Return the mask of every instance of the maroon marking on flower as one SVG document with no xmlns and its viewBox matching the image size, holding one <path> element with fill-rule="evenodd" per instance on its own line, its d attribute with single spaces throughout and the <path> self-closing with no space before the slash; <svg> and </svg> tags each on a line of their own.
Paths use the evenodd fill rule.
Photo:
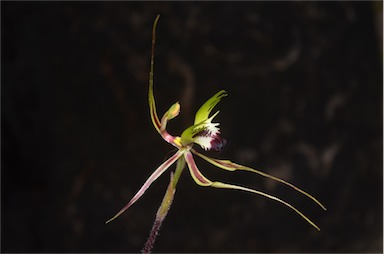
<svg viewBox="0 0 384 254">
<path fill-rule="evenodd" d="M 211 142 L 211 150 L 213 150 L 217 152 L 220 152 L 223 146 L 225 146 L 227 142 L 227 140 L 217 135 L 218 136 L 213 137 L 213 140 Z"/>
<path fill-rule="evenodd" d="M 221 134 L 220 133 L 219 131 L 213 132 L 207 128 L 203 128 L 203 129 L 193 136 L 193 138 L 198 137 L 207 137 L 211 139 L 210 143 L 210 147 L 207 149 L 205 150 L 213 150 L 217 152 L 221 151 L 222 147 L 228 142 L 223 138 L 222 138 L 217 134 Z"/>
</svg>

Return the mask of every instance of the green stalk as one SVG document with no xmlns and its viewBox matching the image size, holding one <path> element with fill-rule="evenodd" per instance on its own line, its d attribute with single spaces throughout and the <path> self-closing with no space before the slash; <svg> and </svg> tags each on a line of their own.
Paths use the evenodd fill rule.
<svg viewBox="0 0 384 254">
<path fill-rule="evenodd" d="M 171 173 L 171 178 L 168 187 L 161 204 L 157 212 L 155 221 L 152 228 L 149 236 L 142 250 L 142 252 L 146 254 L 151 252 L 152 249 L 160 228 L 171 206 L 173 201 L 177 183 L 186 164 L 184 156 L 181 156 L 177 161 L 175 173 Z"/>
<path fill-rule="evenodd" d="M 177 160 L 176 170 L 173 176 L 173 179 L 171 179 L 172 183 L 172 187 L 175 189 L 181 174 L 184 168 L 186 163 L 185 160 L 184 156 L 182 156 Z"/>
</svg>

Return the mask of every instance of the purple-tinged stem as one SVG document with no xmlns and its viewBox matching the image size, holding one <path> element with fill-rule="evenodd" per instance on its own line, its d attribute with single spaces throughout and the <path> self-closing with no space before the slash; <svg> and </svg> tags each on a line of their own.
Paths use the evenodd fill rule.
<svg viewBox="0 0 384 254">
<path fill-rule="evenodd" d="M 171 206 L 173 201 L 177 183 L 183 170 L 185 166 L 185 160 L 183 156 L 177 160 L 176 170 L 175 173 L 171 173 L 171 178 L 168 187 L 161 204 L 157 212 L 155 221 L 153 225 L 149 236 L 142 250 L 142 253 L 146 254 L 151 252 L 158 234 L 161 226 Z"/>
<path fill-rule="evenodd" d="M 145 244 L 143 250 L 142 248 L 142 253 L 146 254 L 151 252 L 152 249 L 157 236 L 162 223 L 162 220 L 155 220 L 154 224 L 153 225 L 149 236 L 146 243 Z"/>
</svg>

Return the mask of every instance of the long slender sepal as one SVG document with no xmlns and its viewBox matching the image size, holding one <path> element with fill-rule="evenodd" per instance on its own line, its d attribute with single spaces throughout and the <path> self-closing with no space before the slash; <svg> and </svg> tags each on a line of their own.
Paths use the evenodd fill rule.
<svg viewBox="0 0 384 254">
<path fill-rule="evenodd" d="M 286 181 L 266 173 L 249 167 L 234 163 L 228 160 L 221 160 L 208 157 L 192 149 L 192 152 L 208 162 L 222 169 L 230 171 L 240 170 L 252 172 L 260 175 L 267 178 L 277 181 L 286 185 L 301 193 L 309 198 L 317 204 L 324 210 L 327 210 L 325 206 L 319 201 L 311 195 L 303 190 L 290 183 Z"/>
<path fill-rule="evenodd" d="M 175 192 L 175 188 L 173 188 L 173 173 L 171 172 L 170 182 L 167 189 L 166 193 L 160 206 L 157 212 L 155 221 L 153 225 L 149 236 L 142 250 L 142 253 L 145 254 L 151 253 L 154 244 L 158 234 L 161 226 L 168 212 L 173 201 L 174 196 Z"/>
<path fill-rule="evenodd" d="M 149 88 L 148 97 L 150 112 L 151 119 L 154 126 L 156 130 L 160 133 L 161 123 L 158 117 L 156 109 L 154 94 L 153 90 L 154 80 L 154 54 L 156 38 L 156 34 L 155 33 L 157 24 L 160 17 L 160 15 L 157 15 L 153 25 L 152 36 L 151 58 L 150 68 L 149 79 Z"/>
<path fill-rule="evenodd" d="M 212 182 L 211 186 L 209 187 L 228 189 L 240 190 L 257 194 L 276 201 L 281 203 L 288 207 L 294 211 L 311 225 L 319 231 L 321 229 L 306 216 L 303 213 L 293 206 L 285 201 L 280 199 L 276 197 L 260 191 L 240 186 L 218 182 Z"/>
<path fill-rule="evenodd" d="M 171 157 L 158 167 L 146 181 L 143 185 L 131 200 L 113 217 L 107 221 L 106 220 L 106 224 L 112 221 L 118 217 L 123 213 L 141 197 L 154 181 L 164 173 L 177 159 L 179 159 L 183 153 L 184 152 L 179 150 L 178 152 L 177 152 Z"/>
<path fill-rule="evenodd" d="M 206 178 L 199 170 L 196 165 L 191 152 L 187 151 L 184 155 L 188 165 L 191 174 L 193 178 L 197 184 L 206 187 L 210 187 L 226 189 L 230 189 L 246 191 L 252 193 L 257 194 L 276 201 L 281 203 L 288 207 L 294 211 L 311 225 L 320 231 L 320 228 L 315 224 L 306 216 L 303 213 L 293 206 L 285 201 L 278 198 L 272 195 L 256 190 L 236 185 L 228 184 L 220 182 L 213 182 Z"/>
<path fill-rule="evenodd" d="M 209 186 L 213 183 L 208 179 L 199 171 L 198 167 L 197 167 L 192 154 L 191 152 L 187 151 L 184 155 L 191 175 L 194 180 L 198 185 L 203 186 Z"/>
</svg>

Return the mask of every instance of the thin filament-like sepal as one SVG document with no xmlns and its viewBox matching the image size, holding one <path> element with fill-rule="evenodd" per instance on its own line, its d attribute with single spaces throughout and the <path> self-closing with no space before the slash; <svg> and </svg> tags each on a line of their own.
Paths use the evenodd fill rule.
<svg viewBox="0 0 384 254">
<path fill-rule="evenodd" d="M 131 200 L 113 217 L 107 221 L 106 220 L 106 224 L 112 221 L 118 217 L 123 213 L 141 197 L 154 181 L 164 173 L 177 159 L 179 159 L 183 152 L 179 150 L 178 152 L 177 152 L 157 168 L 146 181 L 143 185 Z"/>
<path fill-rule="evenodd" d="M 153 82 L 154 78 L 153 79 L 154 73 L 154 54 L 156 38 L 155 33 L 158 20 L 161 17 L 158 14 L 154 22 L 152 33 L 152 37 L 151 58 L 150 68 L 149 81 L 149 86 L 148 97 L 150 112 L 151 119 L 154 126 L 156 130 L 160 133 L 161 125 L 161 123 L 159 119 L 157 114 L 155 101 L 153 89 L 154 81 Z"/>
<path fill-rule="evenodd" d="M 191 175 L 194 180 L 198 185 L 203 186 L 209 186 L 213 183 L 208 179 L 199 171 L 198 167 L 197 167 L 192 154 L 191 152 L 187 151 L 184 155 Z"/>
<path fill-rule="evenodd" d="M 249 167 L 234 163 L 228 160 L 221 160 L 208 157 L 200 153 L 195 150 L 192 150 L 192 152 L 208 162 L 222 169 L 230 171 L 240 170 L 252 172 L 260 175 L 267 178 L 277 181 L 286 185 L 301 193 L 309 198 L 317 204 L 324 210 L 327 210 L 323 204 L 311 195 L 303 190 L 290 183 L 286 181 L 266 173 Z"/>
<path fill-rule="evenodd" d="M 187 151 L 184 155 L 192 177 L 198 185 L 206 187 L 210 187 L 226 189 L 232 189 L 245 191 L 263 196 L 281 203 L 288 207 L 294 211 L 311 225 L 320 231 L 320 228 L 315 224 L 306 216 L 296 208 L 287 202 L 276 197 L 272 195 L 256 190 L 236 185 L 228 184 L 220 182 L 213 182 L 206 178 L 199 170 L 196 165 L 191 152 Z"/>
<path fill-rule="evenodd" d="M 257 194 L 276 201 L 281 203 L 288 207 L 294 211 L 311 225 L 319 231 L 320 231 L 320 228 L 306 216 L 296 208 L 287 202 L 276 197 L 272 195 L 256 190 L 240 186 L 218 182 L 212 182 L 213 183 L 209 187 L 228 189 L 240 190 Z"/>
</svg>

